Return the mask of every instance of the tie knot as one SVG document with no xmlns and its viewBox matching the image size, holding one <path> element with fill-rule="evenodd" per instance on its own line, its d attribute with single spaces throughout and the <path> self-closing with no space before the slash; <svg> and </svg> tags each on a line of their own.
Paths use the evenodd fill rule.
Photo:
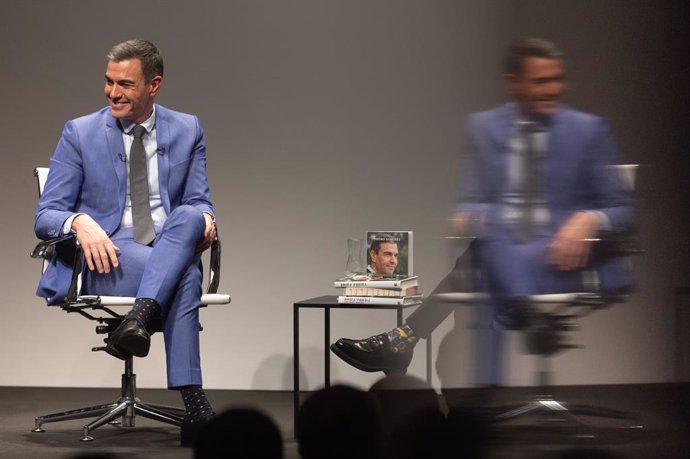
<svg viewBox="0 0 690 459">
<path fill-rule="evenodd" d="M 544 124 L 538 121 L 519 121 L 517 125 L 518 125 L 519 130 L 527 134 L 542 132 L 546 132 L 546 128 Z"/>
<path fill-rule="evenodd" d="M 132 130 L 134 138 L 141 139 L 142 139 L 145 133 L 146 133 L 146 129 L 141 125 L 135 125 Z"/>
</svg>

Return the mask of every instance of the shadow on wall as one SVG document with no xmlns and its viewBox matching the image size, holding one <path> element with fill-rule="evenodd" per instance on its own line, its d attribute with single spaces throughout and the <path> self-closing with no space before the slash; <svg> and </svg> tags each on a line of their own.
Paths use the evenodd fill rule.
<svg viewBox="0 0 690 459">
<path fill-rule="evenodd" d="M 292 355 L 278 354 L 274 354 L 261 361 L 257 368 L 252 379 L 251 388 L 271 388 L 274 390 L 282 390 L 293 387 L 293 370 L 294 360 Z M 299 378 L 301 390 L 310 390 L 311 385 L 305 368 L 319 368 L 322 373 L 323 369 L 323 350 L 318 348 L 300 348 L 300 357 Z M 323 384 L 322 377 L 316 381 L 316 384 Z"/>
</svg>

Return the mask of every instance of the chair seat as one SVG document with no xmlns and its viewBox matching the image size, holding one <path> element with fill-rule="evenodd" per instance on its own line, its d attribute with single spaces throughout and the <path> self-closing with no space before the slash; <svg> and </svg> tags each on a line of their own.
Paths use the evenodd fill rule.
<svg viewBox="0 0 690 459">
<path fill-rule="evenodd" d="M 582 292 L 573 292 L 569 293 L 561 293 L 547 294 L 531 295 L 519 298 L 525 302 L 543 304 L 579 304 L 584 303 L 589 305 L 589 301 L 606 299 L 597 294 Z M 489 299 L 489 294 L 481 292 L 451 292 L 447 293 L 438 293 L 433 297 L 442 302 L 457 303 L 470 303 L 482 301 Z"/>
<path fill-rule="evenodd" d="M 450 292 L 448 293 L 438 293 L 433 295 L 433 298 L 441 302 L 456 303 L 474 303 L 481 302 L 485 301 L 489 299 L 489 295 L 485 293 L 479 292 Z"/>
<path fill-rule="evenodd" d="M 91 304 L 106 306 L 127 306 L 131 307 L 135 301 L 135 297 L 109 296 L 83 295 L 78 297 L 77 302 L 83 302 Z M 219 294 L 203 294 L 201 297 L 201 305 L 212 305 L 229 304 L 231 301 L 230 295 L 226 294 Z"/>
</svg>

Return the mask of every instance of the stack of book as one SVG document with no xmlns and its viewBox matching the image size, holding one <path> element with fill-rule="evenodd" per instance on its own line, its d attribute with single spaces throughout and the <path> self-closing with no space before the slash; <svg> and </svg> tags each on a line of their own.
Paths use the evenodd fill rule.
<svg viewBox="0 0 690 459">
<path fill-rule="evenodd" d="M 389 275 L 373 274 L 357 274 L 337 279 L 334 283 L 336 288 L 342 289 L 342 294 L 338 296 L 338 303 L 349 304 L 405 305 L 411 305 L 421 303 L 423 297 L 418 290 L 418 276 Z"/>
</svg>

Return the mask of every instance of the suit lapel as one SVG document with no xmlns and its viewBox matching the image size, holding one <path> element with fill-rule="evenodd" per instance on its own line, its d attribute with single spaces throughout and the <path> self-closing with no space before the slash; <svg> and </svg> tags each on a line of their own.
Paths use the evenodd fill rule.
<svg viewBox="0 0 690 459">
<path fill-rule="evenodd" d="M 546 163 L 547 173 L 552 174 L 556 171 L 564 169 L 568 169 L 573 166 L 567 163 L 574 159 L 570 153 L 571 149 L 571 143 L 568 138 L 567 133 L 567 123 L 564 122 L 565 112 L 560 106 L 552 118 L 552 124 L 549 132 L 546 159 Z"/>
<path fill-rule="evenodd" d="M 562 118 L 565 116 L 563 108 L 559 107 L 556 112 L 552 117 L 551 123 L 551 129 L 549 130 L 549 134 L 547 150 L 547 156 L 558 155 L 563 149 L 563 147 L 568 145 L 563 145 L 563 141 L 564 133 L 563 129 L 565 125 Z"/>
<path fill-rule="evenodd" d="M 511 104 L 505 104 L 494 111 L 492 119 L 488 124 L 490 132 L 490 137 L 495 146 L 494 151 L 500 154 L 504 154 L 508 151 L 511 132 L 511 128 L 514 117 L 513 110 Z"/>
<path fill-rule="evenodd" d="M 511 135 L 511 130 L 514 117 L 514 110 L 511 104 L 505 104 L 494 111 L 491 121 L 487 124 L 489 127 L 489 137 L 492 145 L 487 151 L 492 153 L 489 159 L 491 167 L 488 169 L 491 173 L 490 183 L 494 187 L 498 187 L 492 193 L 501 193 L 503 187 L 506 182 L 507 154 L 509 152 Z"/>
<path fill-rule="evenodd" d="M 111 161 L 116 176 L 118 181 L 118 186 L 119 196 L 118 203 L 121 215 L 124 211 L 127 188 L 127 164 L 125 160 L 126 154 L 122 137 L 122 132 L 118 122 L 109 111 L 106 115 L 106 134 Z"/>
<path fill-rule="evenodd" d="M 168 188 L 170 169 L 169 155 L 170 145 L 170 128 L 169 121 L 164 109 L 160 105 L 156 105 L 156 136 L 158 163 L 158 170 L 160 194 L 163 206 L 168 216 L 171 212 L 170 205 L 169 192 Z"/>
<path fill-rule="evenodd" d="M 558 196 L 562 199 L 566 196 L 570 196 L 577 191 L 571 186 L 577 183 L 578 189 L 586 189 L 587 185 L 579 175 L 582 165 L 582 156 L 576 153 L 582 139 L 572 134 L 572 121 L 569 116 L 569 112 L 566 108 L 559 106 L 551 121 L 551 127 L 549 131 L 547 152 L 544 164 L 544 170 L 543 179 L 546 196 Z M 556 212 L 553 206 L 559 205 L 552 202 L 552 211 Z"/>
</svg>

